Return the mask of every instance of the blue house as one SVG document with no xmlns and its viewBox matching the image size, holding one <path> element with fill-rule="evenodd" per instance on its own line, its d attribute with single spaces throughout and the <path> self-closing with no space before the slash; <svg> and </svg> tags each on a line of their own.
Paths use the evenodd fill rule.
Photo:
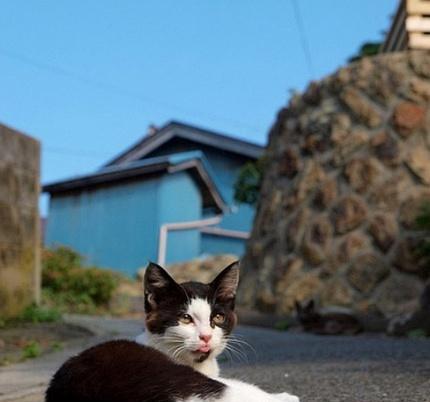
<svg viewBox="0 0 430 402">
<path fill-rule="evenodd" d="M 67 245 L 84 255 L 90 263 L 115 269 L 131 275 L 150 260 L 157 261 L 161 264 L 183 261 L 210 254 L 232 253 L 242 255 L 252 225 L 254 209 L 247 205 L 235 205 L 233 197 L 233 186 L 240 168 L 247 162 L 257 159 L 263 152 L 262 146 L 178 122 L 170 122 L 160 129 L 154 130 L 92 174 L 76 177 L 44 186 L 42 190 L 50 194 L 49 213 L 45 239 L 46 246 Z"/>
</svg>

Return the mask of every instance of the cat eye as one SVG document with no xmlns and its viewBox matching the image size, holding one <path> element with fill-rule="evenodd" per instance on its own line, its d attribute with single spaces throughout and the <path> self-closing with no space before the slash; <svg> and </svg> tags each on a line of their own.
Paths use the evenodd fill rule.
<svg viewBox="0 0 430 402">
<path fill-rule="evenodd" d="M 222 314 L 216 314 L 212 319 L 213 323 L 217 325 L 224 323 L 225 320 L 225 316 Z"/>
<path fill-rule="evenodd" d="M 179 318 L 179 320 L 181 323 L 188 324 L 192 323 L 193 321 L 192 317 L 188 314 L 182 314 Z"/>
</svg>

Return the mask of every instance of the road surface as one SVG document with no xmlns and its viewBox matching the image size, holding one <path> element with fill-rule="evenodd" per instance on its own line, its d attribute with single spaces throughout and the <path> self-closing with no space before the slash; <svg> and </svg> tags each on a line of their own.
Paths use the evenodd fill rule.
<svg viewBox="0 0 430 402">
<path fill-rule="evenodd" d="M 222 373 L 224 377 L 232 377 L 255 383 L 269 391 L 287 391 L 298 395 L 303 402 L 430 402 L 430 339 L 400 339 L 390 338 L 380 335 L 362 335 L 354 337 L 325 337 L 299 333 L 282 332 L 250 327 L 239 327 L 236 332 L 238 341 L 233 344 L 236 349 L 240 347 L 232 356 L 226 355 L 222 357 Z M 44 390 L 52 372 L 67 358 L 89 343 L 55 354 L 21 364 L 0 369 L 0 402 L 42 402 Z M 108 320 L 88 318 L 84 324 L 98 334 L 93 342 L 108 338 L 131 337 L 140 330 L 141 325 L 138 321 L 124 320 Z M 74 322 L 79 323 L 79 316 Z"/>
</svg>

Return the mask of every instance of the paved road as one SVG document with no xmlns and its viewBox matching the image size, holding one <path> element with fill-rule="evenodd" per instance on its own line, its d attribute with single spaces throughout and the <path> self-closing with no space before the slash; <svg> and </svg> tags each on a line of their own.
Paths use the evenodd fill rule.
<svg viewBox="0 0 430 402">
<path fill-rule="evenodd" d="M 300 396 L 302 402 L 430 402 L 430 339 L 397 339 L 376 335 L 363 335 L 355 337 L 325 337 L 296 333 L 296 334 L 249 328 L 239 328 L 238 334 L 252 345 L 256 352 L 249 350 L 244 361 L 224 362 L 224 374 L 257 383 L 265 389 L 277 391 L 286 390 Z"/>
<path fill-rule="evenodd" d="M 414 339 L 396 339 L 373 335 L 364 335 L 356 337 L 324 337 L 295 333 L 280 332 L 241 326 L 236 332 L 239 340 L 248 342 L 250 346 L 242 346 L 240 353 L 235 353 L 231 358 L 223 357 L 223 376 L 239 378 L 249 382 L 253 382 L 270 391 L 289 391 L 300 396 L 302 402 L 430 402 L 430 340 Z M 20 397 L 8 398 L 6 394 L 0 397 L 0 401 L 29 402 L 43 402 L 42 391 L 51 373 L 65 358 L 67 353 L 75 353 L 76 349 L 12 367 L 6 370 L 0 370 L 0 391 L 3 391 L 5 385 L 13 382 L 21 393 Z M 90 319 L 87 323 L 96 331 L 100 339 L 110 337 L 132 336 L 140 329 L 140 323 L 135 321 Z"/>
</svg>

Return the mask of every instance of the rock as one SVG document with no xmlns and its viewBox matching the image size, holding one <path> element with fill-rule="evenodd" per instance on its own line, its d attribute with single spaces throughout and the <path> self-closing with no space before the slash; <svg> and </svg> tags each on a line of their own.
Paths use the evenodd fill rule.
<svg viewBox="0 0 430 402">
<path fill-rule="evenodd" d="M 316 191 L 313 202 L 314 206 L 321 209 L 327 209 L 333 202 L 337 196 L 337 181 L 333 178 L 328 178 L 322 182 Z"/>
<path fill-rule="evenodd" d="M 364 201 L 360 198 L 356 196 L 347 196 L 342 199 L 333 209 L 332 214 L 332 219 L 337 233 L 340 234 L 348 232 L 354 229 L 360 225 L 365 220 L 367 213 L 367 209 Z"/>
<path fill-rule="evenodd" d="M 375 243 L 380 249 L 381 251 L 386 252 L 390 249 L 396 238 L 398 233 L 398 226 L 396 221 L 392 215 L 385 214 L 381 213 L 376 213 L 371 219 L 369 225 L 369 231 Z"/>
<path fill-rule="evenodd" d="M 369 241 L 367 237 L 360 232 L 353 232 L 346 235 L 339 245 L 336 252 L 337 263 L 340 264 L 346 263 L 350 261 L 359 253 L 369 248 Z"/>
<path fill-rule="evenodd" d="M 174 279 L 180 283 L 188 281 L 197 281 L 207 283 L 214 279 L 215 276 L 224 268 L 233 262 L 238 260 L 239 258 L 234 255 L 227 254 L 223 255 L 211 256 L 204 259 L 197 259 L 181 263 L 176 263 L 168 266 L 167 269 Z M 143 281 L 146 268 L 145 267 L 138 270 L 137 276 L 139 281 Z"/>
<path fill-rule="evenodd" d="M 356 257 L 351 264 L 347 272 L 347 277 L 348 281 L 354 288 L 363 293 L 370 293 L 389 273 L 389 268 L 385 262 L 379 257 L 374 254 L 368 253 Z"/>
<path fill-rule="evenodd" d="M 410 64 L 415 73 L 420 76 L 424 78 L 430 78 L 430 58 L 429 58 L 427 53 L 425 52 L 414 52 L 410 54 Z"/>
<path fill-rule="evenodd" d="M 416 104 L 409 102 L 402 102 L 396 106 L 393 116 L 393 124 L 396 129 L 400 135 L 404 138 L 408 138 L 414 131 L 423 126 L 425 119 L 426 112 L 424 108 Z"/>
<path fill-rule="evenodd" d="M 287 227 L 286 240 L 286 250 L 292 251 L 298 247 L 301 243 L 305 228 L 308 222 L 311 215 L 311 211 L 307 208 L 303 208 L 296 213 L 291 220 Z"/>
<path fill-rule="evenodd" d="M 329 142 L 327 137 L 321 135 L 313 134 L 306 137 L 306 138 L 302 148 L 304 154 L 314 154 L 321 153 L 325 152 L 328 148 L 329 146 Z"/>
<path fill-rule="evenodd" d="M 302 271 L 304 263 L 302 259 L 294 256 L 290 256 L 284 265 L 280 267 L 280 271 L 283 273 L 279 275 L 276 282 L 276 294 L 279 295 L 284 293 L 285 289 L 292 285 L 293 282 L 302 275 Z"/>
<path fill-rule="evenodd" d="M 406 158 L 406 162 L 408 166 L 411 170 L 422 182 L 426 184 L 430 184 L 430 163 L 429 165 L 430 157 L 430 153 L 427 149 L 422 146 L 418 146 L 409 151 Z"/>
<path fill-rule="evenodd" d="M 404 95 L 414 102 L 430 102 L 430 85 L 427 81 L 417 78 L 412 78 L 409 82 L 409 87 Z"/>
<path fill-rule="evenodd" d="M 339 166 L 345 163 L 352 154 L 367 146 L 369 139 L 369 134 L 361 129 L 356 129 L 344 136 L 336 138 L 330 138 L 335 144 L 335 149 L 332 156 L 332 161 L 331 161 L 334 166 Z"/>
<path fill-rule="evenodd" d="M 297 188 L 297 201 L 300 202 L 305 199 L 310 192 L 316 189 L 321 182 L 325 180 L 326 176 L 324 170 L 319 163 L 312 160 L 308 160 L 306 164 L 303 172 L 299 180 Z"/>
<path fill-rule="evenodd" d="M 380 114 L 376 109 L 376 107 L 369 102 L 360 92 L 352 88 L 348 88 L 341 93 L 341 99 L 349 108 L 355 115 L 358 119 L 371 128 L 376 128 L 382 124 L 382 118 Z"/>
<path fill-rule="evenodd" d="M 320 216 L 315 219 L 308 228 L 305 234 L 303 244 L 303 254 L 305 259 L 312 265 L 319 265 L 326 257 L 331 242 L 333 230 L 332 225 L 328 218 L 324 216 Z"/>
<path fill-rule="evenodd" d="M 374 136 L 371 140 L 371 145 L 373 149 L 375 156 L 385 164 L 390 166 L 394 166 L 398 165 L 401 161 L 400 153 L 398 145 L 395 139 L 389 135 L 386 131 L 382 131 Z"/>
<path fill-rule="evenodd" d="M 397 212 L 400 204 L 407 198 L 414 186 L 410 176 L 407 172 L 401 171 L 395 173 L 388 179 L 373 188 L 370 192 L 368 200 L 370 205 L 371 205 L 376 209 L 382 210 L 386 212 Z"/>
<path fill-rule="evenodd" d="M 373 158 L 354 158 L 349 161 L 346 165 L 344 170 L 344 174 L 347 180 L 353 189 L 361 193 L 366 192 L 373 183 L 377 180 L 380 175 L 382 170 L 380 166 L 377 161 Z"/>
<path fill-rule="evenodd" d="M 281 176 L 285 176 L 291 179 L 297 174 L 301 167 L 301 162 L 297 152 L 291 148 L 288 148 L 284 153 L 279 163 L 279 173 Z"/>
<path fill-rule="evenodd" d="M 417 300 L 423 289 L 423 283 L 418 279 L 410 275 L 396 273 L 392 273 L 377 291 L 373 301 L 380 311 L 384 313 L 387 316 L 391 316 L 399 311 L 408 312 L 414 311 L 418 305 Z"/>
<path fill-rule="evenodd" d="M 304 273 L 301 277 L 295 280 L 289 287 L 285 289 L 284 293 L 280 297 L 280 309 L 279 309 L 281 313 L 291 313 L 294 309 L 295 301 L 302 301 L 317 297 L 318 294 L 323 285 L 321 281 L 316 273 Z"/>
<path fill-rule="evenodd" d="M 328 306 L 340 306 L 349 307 L 353 305 L 353 292 L 347 284 L 341 279 L 335 278 L 336 279 L 329 280 L 324 286 L 321 292 L 320 297 L 320 301 L 323 305 Z"/>
</svg>

